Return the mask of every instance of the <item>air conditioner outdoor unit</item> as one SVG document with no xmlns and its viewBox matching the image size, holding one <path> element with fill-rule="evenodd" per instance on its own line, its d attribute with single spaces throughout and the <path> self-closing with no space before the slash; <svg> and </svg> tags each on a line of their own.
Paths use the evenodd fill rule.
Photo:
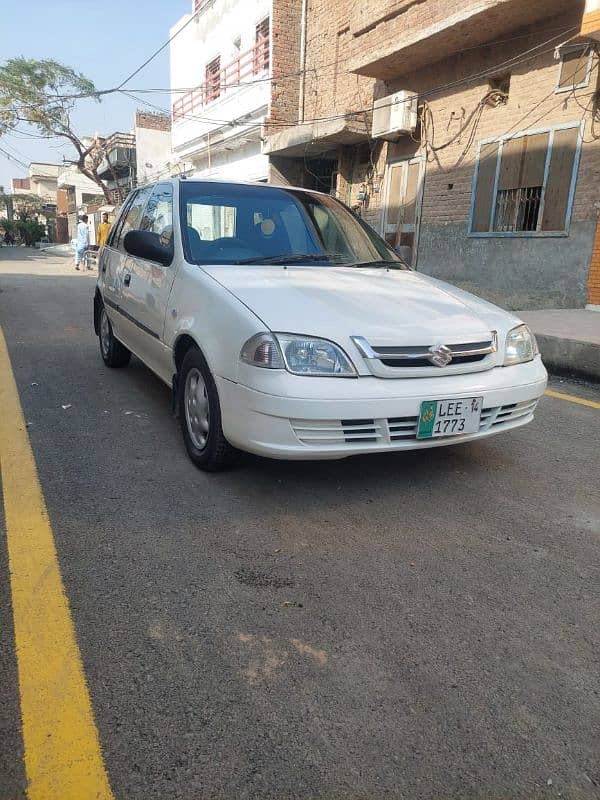
<svg viewBox="0 0 600 800">
<path fill-rule="evenodd" d="M 404 135 L 408 135 L 416 130 L 417 118 L 417 94 L 411 91 L 404 90 L 379 99 L 374 102 L 373 113 L 373 127 L 372 132 L 373 138 L 380 138 L 395 142 Z"/>
</svg>

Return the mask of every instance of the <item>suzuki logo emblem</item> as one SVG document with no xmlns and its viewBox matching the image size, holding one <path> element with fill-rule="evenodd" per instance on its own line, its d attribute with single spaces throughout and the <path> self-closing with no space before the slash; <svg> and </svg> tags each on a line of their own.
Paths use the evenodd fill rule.
<svg viewBox="0 0 600 800">
<path fill-rule="evenodd" d="M 446 367 L 452 360 L 452 351 L 446 346 L 442 344 L 438 344 L 429 348 L 429 359 L 436 367 Z"/>
</svg>

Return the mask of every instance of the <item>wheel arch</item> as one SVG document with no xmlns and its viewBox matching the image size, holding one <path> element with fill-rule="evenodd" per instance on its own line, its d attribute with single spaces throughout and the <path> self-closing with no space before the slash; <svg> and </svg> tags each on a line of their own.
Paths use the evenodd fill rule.
<svg viewBox="0 0 600 800">
<path fill-rule="evenodd" d="M 186 332 L 185 332 L 178 335 L 173 346 L 173 359 L 176 373 L 179 373 L 184 358 L 189 349 L 194 348 L 198 349 L 204 360 L 206 363 L 206 357 L 202 349 L 197 341 L 193 336 Z"/>
</svg>

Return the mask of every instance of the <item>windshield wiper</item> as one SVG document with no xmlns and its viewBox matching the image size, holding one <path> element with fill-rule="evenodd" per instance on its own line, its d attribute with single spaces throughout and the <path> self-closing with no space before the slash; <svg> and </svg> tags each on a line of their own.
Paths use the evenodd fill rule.
<svg viewBox="0 0 600 800">
<path fill-rule="evenodd" d="M 263 256 L 233 261 L 232 263 L 237 265 L 252 264 L 285 264 L 306 261 L 330 261 L 339 254 L 330 254 L 324 253 L 320 254 L 308 253 L 301 254 L 295 253 L 290 254 L 274 256 Z"/>
<path fill-rule="evenodd" d="M 395 262 L 396 261 L 377 260 L 372 261 L 368 261 L 349 264 L 347 266 L 351 268 L 363 268 L 372 267 L 376 268 L 383 267 L 395 270 L 409 270 L 410 268 L 405 262 L 401 261 Z"/>
</svg>

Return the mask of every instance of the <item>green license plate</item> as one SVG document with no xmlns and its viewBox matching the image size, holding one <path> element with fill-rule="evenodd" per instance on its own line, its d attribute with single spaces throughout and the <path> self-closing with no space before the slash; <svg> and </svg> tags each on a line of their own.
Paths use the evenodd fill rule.
<svg viewBox="0 0 600 800">
<path fill-rule="evenodd" d="M 479 432 L 481 413 L 483 402 L 482 397 L 456 399 L 432 400 L 422 401 L 417 434 L 418 439 L 434 438 Z"/>
</svg>

